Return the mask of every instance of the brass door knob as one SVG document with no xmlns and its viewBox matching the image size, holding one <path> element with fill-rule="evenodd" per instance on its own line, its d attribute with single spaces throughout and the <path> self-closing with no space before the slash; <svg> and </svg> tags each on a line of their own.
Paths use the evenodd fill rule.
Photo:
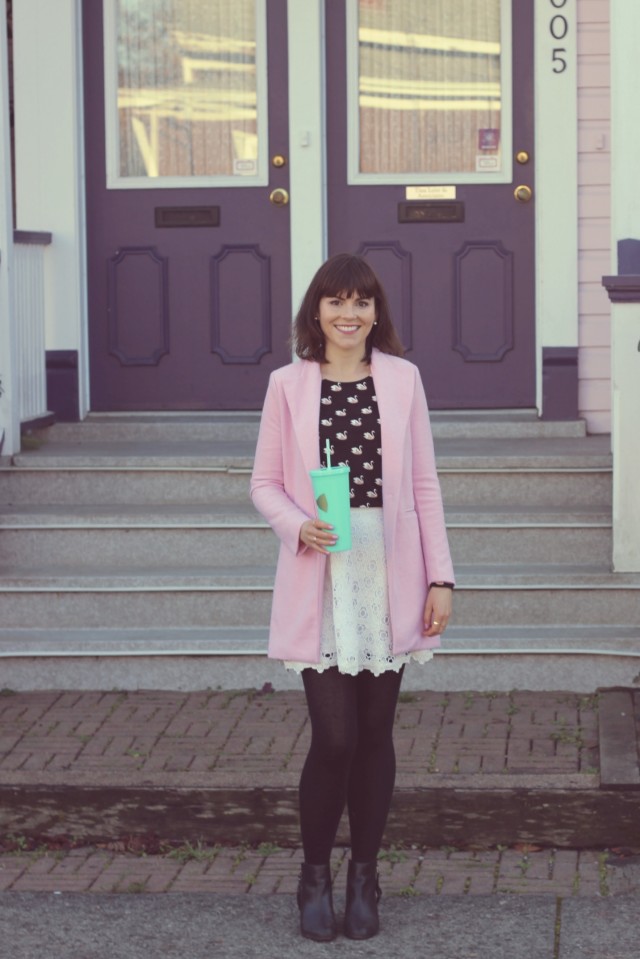
<svg viewBox="0 0 640 959">
<path fill-rule="evenodd" d="M 532 198 L 533 193 L 531 187 L 527 185 L 518 185 L 514 191 L 514 198 L 520 202 L 525 203 L 529 202 Z"/>
<path fill-rule="evenodd" d="M 289 202 L 289 195 L 286 189 L 278 188 L 271 191 L 269 198 L 271 203 L 277 206 L 286 206 Z"/>
<path fill-rule="evenodd" d="M 522 150 L 516 153 L 516 161 L 520 164 L 525 164 L 529 162 L 530 157 L 527 151 Z"/>
<path fill-rule="evenodd" d="M 276 168 L 281 168 L 286 165 L 286 158 L 282 155 L 275 155 L 272 159 L 272 165 Z"/>
</svg>

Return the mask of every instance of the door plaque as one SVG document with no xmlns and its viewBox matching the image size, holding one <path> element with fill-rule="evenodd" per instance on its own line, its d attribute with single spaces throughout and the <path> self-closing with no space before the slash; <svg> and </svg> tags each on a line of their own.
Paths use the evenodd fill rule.
<svg viewBox="0 0 640 959">
<path fill-rule="evenodd" d="M 191 206 L 187 207 L 175 207 L 155 207 L 155 226 L 159 228 L 184 227 L 220 227 L 220 206 L 202 207 Z"/>
<path fill-rule="evenodd" d="M 465 217 L 464 202 L 460 201 L 424 201 L 420 202 L 399 202 L 398 207 L 398 223 L 441 223 L 464 222 Z"/>
</svg>

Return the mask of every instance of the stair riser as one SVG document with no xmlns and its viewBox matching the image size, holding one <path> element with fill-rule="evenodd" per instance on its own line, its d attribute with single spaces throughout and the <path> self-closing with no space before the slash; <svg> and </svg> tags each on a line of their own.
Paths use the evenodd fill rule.
<svg viewBox="0 0 640 959">
<path fill-rule="evenodd" d="M 271 591 L 167 591 L 142 592 L 133 591 L 56 593 L 3 592 L 0 596 L 3 626 L 41 628 L 157 627 L 264 626 L 268 625 L 271 600 Z M 606 625 L 614 623 L 636 627 L 640 621 L 640 590 L 619 588 L 615 590 L 519 589 L 478 590 L 470 588 L 456 591 L 454 619 L 457 626 L 492 625 Z"/>
<path fill-rule="evenodd" d="M 160 627 L 263 626 L 269 622 L 271 603 L 271 591 L 177 591 L 168 590 L 147 592 L 8 593 L 0 594 L 0 603 L 4 627 L 56 628 L 69 627 L 97 628 L 104 626 L 119 628 Z"/>
<path fill-rule="evenodd" d="M 97 444 L 125 442 L 209 442 L 213 443 L 226 442 L 257 442 L 259 428 L 259 418 L 257 417 L 246 421 L 229 421 L 211 422 L 194 420 L 187 422 L 178 420 L 135 422 L 109 422 L 74 424 L 56 424 L 50 429 L 43 432 L 42 436 L 45 446 L 53 442 L 63 444 L 82 444 L 84 448 L 90 449 L 93 442 Z"/>
<path fill-rule="evenodd" d="M 259 427 L 259 414 L 248 413 L 237 417 L 202 419 L 177 416 L 166 420 L 152 419 L 115 421 L 107 418 L 87 421 L 83 423 L 59 423 L 41 433 L 44 443 L 93 443 L 167 441 L 168 437 L 173 441 L 189 442 L 198 441 L 224 442 L 257 441 Z M 430 418 L 434 438 L 464 439 L 553 438 L 576 438 L 585 436 L 584 422 L 541 421 L 533 418 L 529 421 L 498 419 L 491 421 L 479 419 L 475 423 L 468 420 L 460 421 L 433 413 Z"/>
<path fill-rule="evenodd" d="M 603 528 L 541 528 L 449 528 L 449 540 L 454 565 L 491 564 L 576 564 L 585 562 L 607 566 L 611 563 L 612 539 L 611 529 Z"/>
<path fill-rule="evenodd" d="M 206 569 L 247 565 L 275 566 L 278 552 L 277 538 L 268 527 L 249 529 L 162 529 L 112 529 L 108 528 L 55 530 L 43 528 L 36 530 L 0 530 L 0 563 L 22 566 L 57 564 L 58 568 L 69 567 L 77 569 L 87 566 L 113 570 L 120 567 L 142 569 L 202 567 Z"/>
<path fill-rule="evenodd" d="M 0 564 L 24 566 L 56 564 L 69 567 L 95 566 L 100 568 L 117 566 L 153 568 L 168 567 L 219 566 L 275 564 L 279 543 L 269 528 L 209 529 L 162 528 L 148 529 L 53 529 L 44 527 L 39 529 L 0 529 Z M 572 563 L 587 562 L 607 565 L 611 556 L 611 531 L 604 528 L 453 528 L 448 531 L 454 563 L 469 565 L 475 563 Z"/>
<path fill-rule="evenodd" d="M 213 504 L 246 503 L 250 500 L 249 492 L 250 474 L 245 472 L 179 470 L 116 470 L 49 470 L 0 472 L 0 503 L 24 504 L 79 505 L 101 504 L 105 505 L 184 504 Z"/>
<path fill-rule="evenodd" d="M 460 506 L 486 506 L 492 508 L 497 506 L 542 507 L 558 507 L 566 504 L 568 508 L 580 506 L 610 506 L 612 502 L 612 484 L 611 473 L 607 471 L 535 472 L 475 472 L 471 469 L 463 472 L 441 471 L 439 475 L 445 505 Z"/>
<path fill-rule="evenodd" d="M 249 500 L 250 472 L 224 472 L 188 470 L 44 470 L 34 471 L 10 470 L 0 472 L 0 503 L 96 504 L 197 503 L 240 503 Z M 505 472 L 475 473 L 471 469 L 467 472 L 440 471 L 440 479 L 445 503 L 454 506 L 562 506 L 611 506 L 611 472 L 553 472 L 531 473 Z"/>
</svg>

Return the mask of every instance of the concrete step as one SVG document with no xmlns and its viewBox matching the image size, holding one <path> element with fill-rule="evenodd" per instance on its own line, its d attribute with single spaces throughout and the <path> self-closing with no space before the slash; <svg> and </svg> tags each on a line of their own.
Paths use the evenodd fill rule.
<svg viewBox="0 0 640 959">
<path fill-rule="evenodd" d="M 7 566 L 0 567 L 0 597 L 4 627 L 99 627 L 107 623 L 112 627 L 197 626 L 265 626 L 269 620 L 274 567 L 247 566 L 230 569 L 173 567 L 146 569 L 119 565 L 112 569 L 87 567 L 62 570 L 58 565 L 26 568 Z M 617 625 L 633 626 L 640 623 L 640 574 L 613 574 L 605 567 L 593 565 L 507 565 L 458 566 L 455 621 L 459 626 L 551 624 Z"/>
<path fill-rule="evenodd" d="M 115 565 L 125 556 L 129 566 L 166 565 L 169 558 L 173 564 L 225 566 L 254 563 L 275 563 L 279 543 L 261 518 L 247 502 L 213 507 L 192 505 L 82 506 L 73 507 L 24 505 L 0 508 L 0 563 L 21 565 L 57 563 L 61 565 Z M 609 511 L 592 508 L 515 510 L 506 508 L 490 510 L 477 507 L 446 510 L 452 552 L 455 563 L 492 562 L 534 563 L 538 562 L 571 563 L 586 555 L 595 563 L 606 563 L 611 555 L 611 519 Z"/>
<path fill-rule="evenodd" d="M 74 466 L 72 458 L 65 467 L 27 466 L 0 468 L 0 504 L 39 504 L 89 506 L 95 504 L 135 506 L 150 503 L 173 505 L 234 504 L 249 501 L 250 467 L 173 467 L 158 468 L 146 466 L 122 467 L 116 461 L 97 467 Z M 605 474 L 604 485 L 611 482 Z"/>
<path fill-rule="evenodd" d="M 176 439 L 218 441 L 257 440 L 261 411 L 229 411 L 231 412 L 92 413 L 81 423 L 59 423 L 46 430 L 39 431 L 36 435 L 41 442 L 63 442 L 84 443 L 112 441 L 166 440 L 168 435 Z M 555 438 L 577 438 L 586 436 L 585 421 L 544 421 L 539 419 L 535 410 L 480 411 L 435 411 L 431 413 L 432 430 L 436 438 Z"/>
<path fill-rule="evenodd" d="M 122 468 L 130 467 L 158 469 L 167 468 L 252 468 L 256 442 L 251 440 L 223 441 L 212 442 L 192 439 L 153 441 L 146 440 L 79 443 L 64 442 L 46 443 L 13 456 L 13 464 L 19 467 L 44 468 Z M 608 436 L 589 436 L 574 438 L 472 438 L 464 437 L 435 440 L 435 449 L 439 467 L 443 469 L 558 469 L 611 468 L 610 440 Z"/>
<path fill-rule="evenodd" d="M 14 456 L 14 467 L 0 467 L 0 503 L 104 504 L 237 502 L 248 498 L 250 473 L 253 465 L 254 443 L 247 441 L 235 443 L 193 441 L 148 443 L 130 442 L 79 444 L 52 443 Z M 436 453 L 445 503 L 452 506 L 528 505 L 533 506 L 611 505 L 611 459 L 608 436 L 569 439 L 444 440 L 436 442 Z"/>
<path fill-rule="evenodd" d="M 55 468 L 27 466 L 0 468 L 0 504 L 57 504 L 90 505 L 95 503 L 132 505 L 149 503 L 188 504 L 236 503 L 249 500 L 250 467 L 198 467 L 178 468 L 142 466 L 121 468 L 117 463 L 94 467 L 75 467 L 67 461 L 66 466 Z M 612 501 L 611 465 L 575 468 L 534 468 L 524 465 L 520 468 L 476 468 L 472 462 L 465 468 L 440 467 L 439 474 L 445 504 L 452 507 L 481 506 L 493 508 L 495 504 L 536 507 L 610 506 Z"/>
<path fill-rule="evenodd" d="M 139 690 L 262 689 L 267 683 L 277 690 L 300 689 L 301 677 L 266 656 L 267 627 L 161 627 L 123 628 L 0 629 L 0 670 L 2 688 L 16 690 L 86 689 Z M 408 665 L 403 680 L 404 691 L 430 689 L 449 691 L 475 689 L 484 693 L 517 689 L 585 691 L 595 679 L 610 687 L 637 685 L 640 668 L 640 632 L 638 627 L 553 625 L 536 627 L 498 626 L 451 626 L 433 660 L 425 666 Z"/>
<path fill-rule="evenodd" d="M 158 626 L 145 628 L 107 627 L 85 628 L 0 628 L 0 659 L 14 658 L 119 656 L 124 654 L 145 657 L 196 656 L 222 657 L 233 656 L 242 658 L 267 655 L 268 627 L 171 627 Z M 640 669 L 640 626 L 603 625 L 597 626 L 556 625 L 522 626 L 462 626 L 453 624 L 448 629 L 437 657 L 457 657 L 469 655 L 506 656 L 542 656 L 548 653 L 576 656 L 589 655 L 607 656 L 626 655 L 637 660 Z"/>
<path fill-rule="evenodd" d="M 252 468 L 255 446 L 255 440 L 217 441 L 200 440 L 187 438 L 179 440 L 165 438 L 156 440 L 128 440 L 75 443 L 68 441 L 37 444 L 13 457 L 13 465 L 20 467 L 56 469 L 82 468 L 151 469 L 165 469 L 180 470 L 194 468 L 205 469 Z"/>
</svg>

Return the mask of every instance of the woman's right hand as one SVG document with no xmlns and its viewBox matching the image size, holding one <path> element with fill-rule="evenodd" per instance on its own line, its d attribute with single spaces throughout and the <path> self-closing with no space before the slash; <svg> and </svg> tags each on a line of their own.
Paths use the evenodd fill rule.
<svg viewBox="0 0 640 959">
<path fill-rule="evenodd" d="M 333 528 L 329 524 L 318 519 L 305 521 L 301 526 L 299 536 L 301 543 L 307 547 L 323 554 L 328 554 L 326 547 L 334 545 L 337 541 L 338 537 L 333 533 Z"/>
</svg>

